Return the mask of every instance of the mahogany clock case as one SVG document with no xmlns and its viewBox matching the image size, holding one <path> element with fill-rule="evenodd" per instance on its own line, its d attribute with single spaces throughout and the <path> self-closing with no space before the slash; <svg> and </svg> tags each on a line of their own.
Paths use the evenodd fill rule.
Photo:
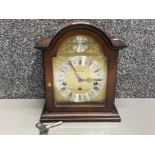
<svg viewBox="0 0 155 155">
<path fill-rule="evenodd" d="M 112 121 L 116 122 L 121 120 L 116 108 L 114 104 L 115 96 L 116 81 L 117 67 L 117 58 L 119 53 L 119 49 L 125 48 L 127 46 L 123 42 L 117 39 L 113 39 L 108 37 L 103 31 L 92 25 L 88 23 L 80 22 L 72 23 L 68 25 L 63 28 L 53 37 L 44 38 L 39 41 L 35 43 L 35 48 L 42 50 L 44 69 L 45 90 L 46 96 L 46 101 L 41 117 L 40 122 L 48 122 L 61 120 L 64 121 Z M 105 104 L 97 104 L 92 106 L 91 102 L 86 105 L 85 103 L 81 104 L 82 105 L 77 104 L 76 106 L 56 106 L 54 98 L 53 75 L 52 58 L 57 56 L 58 49 L 63 42 L 65 40 L 70 37 L 74 35 L 82 35 L 80 34 L 90 36 L 96 40 L 99 43 L 103 50 L 104 54 L 108 59 L 108 65 L 107 82 L 106 99 Z"/>
</svg>

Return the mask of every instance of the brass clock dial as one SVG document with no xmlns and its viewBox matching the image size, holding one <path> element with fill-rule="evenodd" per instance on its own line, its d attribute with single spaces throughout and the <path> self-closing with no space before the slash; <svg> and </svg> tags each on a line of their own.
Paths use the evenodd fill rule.
<svg viewBox="0 0 155 155">
<path fill-rule="evenodd" d="M 59 47 L 58 52 L 58 57 L 53 58 L 54 82 L 54 88 L 55 100 L 58 102 L 71 102 L 82 103 L 91 102 L 95 103 L 96 102 L 102 102 L 105 100 L 106 96 L 107 73 L 107 57 L 104 56 L 102 50 L 100 46 L 94 39 L 89 36 L 83 35 L 75 35 L 67 39 L 63 42 L 62 46 Z"/>
<path fill-rule="evenodd" d="M 103 88 L 105 81 L 104 72 L 102 66 L 97 61 L 92 58 L 85 56 L 75 56 L 67 59 L 62 63 L 56 73 L 55 77 L 55 85 L 56 87 L 59 91 L 62 96 L 70 101 L 77 102 L 82 102 L 91 101 L 95 99 L 95 98 L 100 92 Z"/>
</svg>

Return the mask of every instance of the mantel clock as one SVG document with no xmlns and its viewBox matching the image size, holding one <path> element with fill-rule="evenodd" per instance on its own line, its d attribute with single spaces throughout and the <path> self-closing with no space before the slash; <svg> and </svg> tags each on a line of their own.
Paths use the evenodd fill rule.
<svg viewBox="0 0 155 155">
<path fill-rule="evenodd" d="M 116 77 L 117 60 L 119 49 L 125 48 L 126 46 L 123 42 L 117 39 L 113 39 L 108 37 L 103 31 L 87 22 L 80 21 L 71 23 L 64 27 L 53 37 L 44 38 L 39 41 L 35 43 L 35 48 L 42 50 L 44 70 L 45 89 L 45 93 L 46 101 L 41 117 L 40 122 L 48 122 L 61 120 L 62 121 L 120 121 L 120 117 L 118 113 L 114 104 L 115 95 Z"/>
</svg>

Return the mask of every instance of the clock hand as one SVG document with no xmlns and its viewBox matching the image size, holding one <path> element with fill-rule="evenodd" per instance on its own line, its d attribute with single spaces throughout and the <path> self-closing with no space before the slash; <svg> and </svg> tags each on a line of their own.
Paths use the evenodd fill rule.
<svg viewBox="0 0 155 155">
<path fill-rule="evenodd" d="M 71 62 L 72 61 L 68 61 L 68 63 L 71 67 L 76 74 L 76 70 L 73 66 Z"/>
<path fill-rule="evenodd" d="M 102 81 L 104 79 L 98 79 L 89 78 L 85 79 L 81 79 L 89 83 L 93 81 Z"/>
<path fill-rule="evenodd" d="M 78 75 L 76 70 L 73 66 L 71 62 L 72 61 L 68 61 L 68 63 L 71 67 L 75 73 L 76 76 L 79 82 L 82 82 L 82 80 L 79 75 Z"/>
<path fill-rule="evenodd" d="M 76 72 L 75 74 L 79 82 L 82 82 L 82 80 L 78 74 Z"/>
</svg>

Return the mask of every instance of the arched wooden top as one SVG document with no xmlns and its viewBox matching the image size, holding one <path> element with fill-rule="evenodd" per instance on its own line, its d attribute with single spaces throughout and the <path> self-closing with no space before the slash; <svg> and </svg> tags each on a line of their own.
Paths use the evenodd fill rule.
<svg viewBox="0 0 155 155">
<path fill-rule="evenodd" d="M 111 38 L 106 35 L 107 34 L 95 26 L 87 22 L 74 22 L 69 24 L 68 24 L 64 27 L 58 32 L 56 34 L 53 38 L 51 37 L 47 37 L 40 40 L 35 43 L 35 48 L 40 49 L 38 50 L 43 50 L 43 51 L 53 48 L 53 47 L 58 39 L 60 38 L 66 33 L 73 30 L 79 29 L 83 29 L 95 32 L 98 35 L 102 38 L 108 47 L 108 48 L 116 50 L 122 49 L 126 47 L 127 47 L 124 43 L 124 42 L 118 39 Z"/>
</svg>

